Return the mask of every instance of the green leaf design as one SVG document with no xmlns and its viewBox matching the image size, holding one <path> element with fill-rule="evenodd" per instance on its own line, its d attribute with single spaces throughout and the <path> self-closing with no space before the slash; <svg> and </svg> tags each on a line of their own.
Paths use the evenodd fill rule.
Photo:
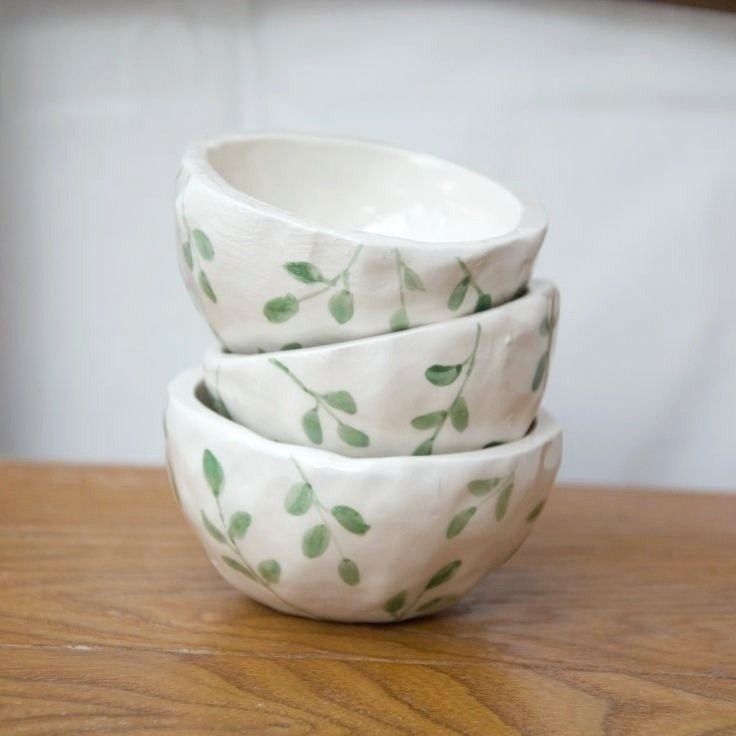
<svg viewBox="0 0 736 736">
<path fill-rule="evenodd" d="M 215 293 L 204 271 L 200 270 L 198 274 L 198 280 L 200 287 L 203 292 L 213 303 L 217 303 L 217 298 Z"/>
<path fill-rule="evenodd" d="M 480 479 L 471 481 L 468 485 L 468 489 L 470 493 L 476 496 L 483 496 L 488 494 L 491 490 L 497 486 L 501 479 L 502 478 L 494 477 L 496 478 Z"/>
<path fill-rule="evenodd" d="M 299 261 L 297 262 L 289 262 L 284 267 L 294 278 L 303 283 L 311 284 L 316 283 L 323 283 L 325 280 L 319 268 L 307 261 Z"/>
<path fill-rule="evenodd" d="M 204 260 L 209 261 L 213 260 L 215 253 L 212 245 L 207 235 L 201 230 L 195 229 L 192 234 L 195 246 L 200 255 Z"/>
<path fill-rule="evenodd" d="M 433 450 L 433 438 L 428 438 L 418 445 L 413 452 L 412 455 L 417 456 L 422 456 L 431 455 Z"/>
<path fill-rule="evenodd" d="M 478 297 L 474 311 L 477 313 L 490 309 L 492 306 L 492 299 L 490 294 L 486 293 L 481 293 Z"/>
<path fill-rule="evenodd" d="M 391 331 L 401 331 L 409 328 L 409 322 L 407 313 L 404 308 L 400 308 L 391 315 L 389 323 Z"/>
<path fill-rule="evenodd" d="M 448 308 L 451 310 L 456 311 L 462 304 L 466 296 L 470 280 L 469 276 L 464 276 L 454 288 L 448 300 Z"/>
<path fill-rule="evenodd" d="M 545 352 L 541 357 L 538 362 L 532 382 L 532 392 L 538 390 L 541 385 L 546 372 L 549 353 Z"/>
<path fill-rule="evenodd" d="M 460 534 L 468 523 L 473 517 L 477 511 L 477 507 L 472 506 L 456 514 L 448 525 L 446 532 L 446 537 L 449 539 L 453 538 Z"/>
<path fill-rule="evenodd" d="M 308 529 L 304 534 L 302 540 L 302 552 L 306 557 L 311 559 L 316 558 L 323 554 L 329 545 L 330 537 L 330 533 L 328 527 L 323 524 L 318 524 Z"/>
<path fill-rule="evenodd" d="M 346 558 L 341 560 L 338 566 L 338 573 L 341 579 L 347 584 L 353 586 L 358 585 L 360 581 L 360 574 L 356 563 L 349 559 Z"/>
<path fill-rule="evenodd" d="M 283 345 L 281 348 L 282 351 L 287 351 L 291 350 L 300 349 L 304 346 L 298 342 L 293 342 Z"/>
<path fill-rule="evenodd" d="M 361 448 L 369 446 L 370 442 L 369 436 L 363 432 L 349 425 L 340 422 L 337 429 L 338 436 L 347 444 L 353 447 Z"/>
<path fill-rule="evenodd" d="M 234 539 L 242 539 L 245 535 L 251 523 L 252 519 L 251 515 L 246 512 L 240 511 L 233 514 L 231 517 L 228 529 L 229 536 Z"/>
<path fill-rule="evenodd" d="M 395 614 L 403 608 L 406 603 L 406 598 L 407 592 L 404 590 L 390 598 L 384 605 L 384 610 L 390 614 Z"/>
<path fill-rule="evenodd" d="M 318 408 L 315 407 L 306 412 L 302 418 L 302 426 L 306 435 L 311 442 L 318 445 L 322 443 L 323 439 L 323 433 L 318 411 Z"/>
<path fill-rule="evenodd" d="M 425 291 L 425 287 L 421 279 L 417 273 L 406 265 L 404 265 L 402 271 L 403 281 L 406 288 L 415 291 Z"/>
<path fill-rule="evenodd" d="M 348 414 L 355 414 L 357 410 L 357 405 L 352 395 L 348 391 L 342 390 L 326 393 L 323 397 L 328 404 L 333 408 Z"/>
<path fill-rule="evenodd" d="M 457 596 L 449 595 L 435 598 L 423 604 L 416 609 L 418 613 L 426 613 L 432 611 L 436 611 L 449 606 L 457 602 L 458 598 Z"/>
<path fill-rule="evenodd" d="M 452 404 L 449 411 L 451 422 L 456 431 L 462 432 L 468 427 L 469 419 L 469 413 L 466 401 L 463 396 L 458 396 Z"/>
<path fill-rule="evenodd" d="M 462 364 L 452 365 L 442 365 L 436 364 L 429 367 L 425 372 L 425 376 L 428 381 L 434 385 L 439 386 L 446 386 L 451 384 L 457 379 L 461 372 L 462 368 Z"/>
<path fill-rule="evenodd" d="M 242 564 L 236 560 L 226 556 L 221 557 L 225 563 L 231 568 L 242 574 L 255 581 L 256 579 L 255 575 L 247 568 Z"/>
<path fill-rule="evenodd" d="M 282 323 L 288 320 L 296 314 L 299 310 L 299 303 L 297 299 L 294 295 L 289 293 L 284 296 L 274 298 L 270 300 L 264 305 L 263 312 L 268 321 L 275 323 Z"/>
<path fill-rule="evenodd" d="M 271 559 L 262 561 L 258 564 L 257 568 L 260 575 L 267 583 L 278 583 L 281 575 L 281 567 L 277 560 Z"/>
<path fill-rule="evenodd" d="M 421 430 L 429 429 L 437 426 L 444 420 L 447 414 L 446 410 L 439 410 L 418 416 L 411 420 L 411 425 L 415 428 Z"/>
<path fill-rule="evenodd" d="M 501 521 L 505 517 L 507 510 L 509 501 L 513 488 L 513 480 L 510 480 L 500 493 L 496 502 L 495 515 L 497 521 Z"/>
<path fill-rule="evenodd" d="M 527 521 L 531 523 L 537 519 L 543 510 L 546 504 L 546 498 L 537 504 L 527 516 Z"/>
<path fill-rule="evenodd" d="M 451 579 L 462 564 L 461 560 L 454 560 L 443 567 L 432 576 L 425 587 L 425 591 L 431 589 L 443 584 Z"/>
<path fill-rule="evenodd" d="M 349 506 L 339 505 L 332 508 L 331 512 L 335 519 L 347 530 L 354 534 L 363 535 L 370 529 L 370 525 L 367 524 L 359 512 Z"/>
<path fill-rule="evenodd" d="M 182 250 L 184 259 L 189 269 L 192 270 L 193 268 L 193 260 L 191 244 L 189 240 L 182 243 Z"/>
<path fill-rule="evenodd" d="M 303 515 L 312 507 L 314 499 L 314 495 L 312 487 L 309 483 L 304 482 L 302 483 L 296 483 L 292 485 L 288 492 L 284 503 L 285 509 L 289 514 L 296 515 Z"/>
<path fill-rule="evenodd" d="M 201 517 L 204 525 L 206 529 L 213 538 L 217 541 L 221 543 L 225 543 L 226 541 L 225 537 L 222 533 L 208 518 L 203 510 L 201 510 Z"/>
<path fill-rule="evenodd" d="M 332 296 L 327 304 L 330 312 L 333 317 L 339 324 L 343 324 L 349 321 L 352 317 L 354 313 L 354 301 L 352 293 L 346 290 L 341 290 Z"/>
<path fill-rule="evenodd" d="M 203 453 L 202 463 L 204 475 L 211 490 L 214 496 L 218 496 L 220 493 L 224 484 L 224 472 L 220 463 L 213 453 L 209 449 L 205 449 Z"/>
</svg>

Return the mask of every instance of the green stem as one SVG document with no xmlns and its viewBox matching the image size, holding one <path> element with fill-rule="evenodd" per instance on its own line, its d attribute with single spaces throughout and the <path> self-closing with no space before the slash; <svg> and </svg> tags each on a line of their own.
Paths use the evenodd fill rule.
<svg viewBox="0 0 736 736">
<path fill-rule="evenodd" d="M 354 251 L 346 266 L 335 276 L 325 282 L 325 286 L 305 295 L 297 299 L 298 302 L 302 302 L 318 296 L 328 291 L 336 286 L 341 278 L 346 290 L 349 290 L 349 272 L 363 248 L 362 243 Z"/>
<path fill-rule="evenodd" d="M 458 257 L 456 259 L 461 269 L 465 275 L 469 280 L 470 285 L 472 286 L 479 296 L 485 293 L 478 284 L 474 277 L 472 273 L 463 260 Z"/>
<path fill-rule="evenodd" d="M 398 249 L 395 249 L 396 268 L 399 287 L 400 305 L 406 315 L 405 294 L 401 270 L 403 263 Z"/>
</svg>

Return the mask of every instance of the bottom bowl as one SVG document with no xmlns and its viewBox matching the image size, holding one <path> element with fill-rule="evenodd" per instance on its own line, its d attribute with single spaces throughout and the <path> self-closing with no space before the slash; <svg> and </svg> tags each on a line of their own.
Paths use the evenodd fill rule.
<svg viewBox="0 0 736 736">
<path fill-rule="evenodd" d="M 561 431 L 548 413 L 541 411 L 533 429 L 521 440 L 497 447 L 463 453 L 420 457 L 350 458 L 311 448 L 282 444 L 262 437 L 214 412 L 199 369 L 186 370 L 170 384 L 165 421 L 169 472 L 177 499 L 215 567 L 227 581 L 255 600 L 286 613 L 333 621 L 390 622 L 434 613 L 456 602 L 491 570 L 509 559 L 528 535 L 545 502 L 561 461 Z"/>
</svg>

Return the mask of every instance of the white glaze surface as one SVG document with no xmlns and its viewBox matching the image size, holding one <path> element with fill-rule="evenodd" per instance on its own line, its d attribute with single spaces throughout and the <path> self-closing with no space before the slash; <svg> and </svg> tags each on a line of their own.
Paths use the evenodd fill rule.
<svg viewBox="0 0 736 736">
<path fill-rule="evenodd" d="M 333 452 L 358 457 L 411 455 L 430 438 L 432 454 L 477 450 L 489 444 L 522 438 L 534 419 L 546 386 L 559 310 L 559 294 L 553 283 L 533 282 L 527 295 L 495 309 L 402 332 L 307 349 L 246 356 L 225 353 L 217 347 L 207 351 L 203 362 L 204 378 L 210 392 L 223 403 L 225 414 L 269 439 L 296 444 L 317 445 Z M 367 439 L 367 445 L 347 434 L 347 442 L 339 433 L 344 425 L 358 429 Z M 453 381 L 445 383 L 443 372 L 428 372 L 431 366 L 457 366 L 459 370 L 449 374 Z M 305 418 L 319 426 L 319 443 L 304 425 Z M 415 419 L 440 411 L 436 418 L 412 423 Z"/>
<path fill-rule="evenodd" d="M 172 481 L 181 507 L 216 568 L 232 585 L 260 602 L 286 612 L 332 620 L 385 622 L 431 613 L 451 604 L 513 553 L 527 536 L 554 480 L 561 458 L 561 432 L 549 415 L 542 411 L 532 432 L 522 440 L 495 448 L 460 454 L 425 457 L 365 459 L 346 458 L 320 450 L 272 442 L 216 414 L 194 396 L 202 373 L 192 368 L 171 382 L 165 419 L 167 455 Z M 315 546 L 314 527 L 325 525 L 328 543 Z M 310 507 L 294 507 L 295 494 L 309 492 Z"/>
</svg>

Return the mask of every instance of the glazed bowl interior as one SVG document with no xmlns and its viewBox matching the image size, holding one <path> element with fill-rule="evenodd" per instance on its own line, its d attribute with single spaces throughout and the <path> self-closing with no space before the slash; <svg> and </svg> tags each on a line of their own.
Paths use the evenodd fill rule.
<svg viewBox="0 0 736 736">
<path fill-rule="evenodd" d="M 264 135 L 223 141 L 208 148 L 207 161 L 216 174 L 241 193 L 304 220 L 339 230 L 356 231 L 428 243 L 474 241 L 501 236 L 517 227 L 522 217 L 523 205 L 513 194 L 493 181 L 477 173 L 430 156 L 367 143 L 291 135 Z"/>
</svg>

